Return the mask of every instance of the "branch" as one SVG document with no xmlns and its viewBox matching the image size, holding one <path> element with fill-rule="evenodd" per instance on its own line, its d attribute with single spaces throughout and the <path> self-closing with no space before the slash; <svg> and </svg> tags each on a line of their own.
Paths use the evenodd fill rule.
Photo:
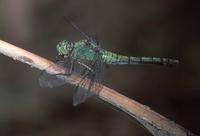
<svg viewBox="0 0 200 136">
<path fill-rule="evenodd" d="M 169 120 L 161 115 L 152 110 L 148 107 L 137 102 L 125 96 L 124 96 L 116 91 L 105 86 L 104 85 L 102 89 L 99 93 L 98 91 L 97 97 L 113 106 L 127 114 L 138 121 L 140 123 L 152 134 L 156 136 L 176 136 L 174 135 L 181 136 L 194 136 L 196 135 L 192 133 L 188 130 L 182 127 L 174 122 Z M 27 64 L 38 69 L 43 70 L 51 74 L 65 73 L 65 69 L 62 67 L 46 59 L 32 53 L 20 48 L 8 43 L 1 40 L 0 41 L 0 53 L 4 54 L 4 55 Z M 75 85 L 78 83 L 77 79 L 77 75 L 71 75 L 73 76 L 66 77 L 69 83 Z M 47 67 L 52 66 L 49 68 Z"/>
</svg>

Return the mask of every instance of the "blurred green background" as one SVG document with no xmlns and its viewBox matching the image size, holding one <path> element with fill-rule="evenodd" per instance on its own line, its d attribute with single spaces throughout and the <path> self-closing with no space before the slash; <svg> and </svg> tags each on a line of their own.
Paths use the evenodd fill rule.
<svg viewBox="0 0 200 136">
<path fill-rule="evenodd" d="M 66 39 L 72 41 L 77 41 L 82 39 L 79 33 L 63 20 L 63 15 L 67 16 L 84 31 L 92 35 L 98 32 L 98 37 L 102 47 L 108 50 L 125 55 L 140 56 L 147 56 L 168 57 L 180 59 L 181 63 L 179 66 L 171 67 L 166 67 L 150 65 L 116 66 L 111 66 L 105 70 L 105 76 L 103 84 L 120 92 L 121 93 L 150 107 L 159 113 L 198 134 L 200 134 L 199 124 L 200 120 L 200 65 L 199 61 L 200 55 L 200 24 L 200 2 L 185 0 L 103 0 L 43 0 L 39 1 L 31 0 L 0 0 L 0 39 L 9 42 L 27 50 L 49 59 L 54 60 L 56 54 L 55 45 L 61 40 Z M 0 136 L 79 136 L 77 135 L 85 136 L 146 136 L 151 134 L 147 131 L 134 120 L 112 109 L 95 98 L 90 98 L 87 102 L 76 107 L 72 107 L 72 97 L 74 88 L 70 85 L 66 85 L 61 87 L 50 89 L 40 88 L 38 78 L 41 72 L 38 70 L 4 56 L 0 54 Z"/>
</svg>

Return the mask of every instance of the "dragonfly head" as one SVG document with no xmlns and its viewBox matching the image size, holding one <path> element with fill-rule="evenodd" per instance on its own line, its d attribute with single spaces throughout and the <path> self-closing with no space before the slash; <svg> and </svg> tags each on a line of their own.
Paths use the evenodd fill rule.
<svg viewBox="0 0 200 136">
<path fill-rule="evenodd" d="M 73 43 L 72 43 L 68 41 L 64 40 L 60 42 L 57 44 L 57 49 L 58 55 L 63 56 L 68 56 L 73 49 Z"/>
</svg>

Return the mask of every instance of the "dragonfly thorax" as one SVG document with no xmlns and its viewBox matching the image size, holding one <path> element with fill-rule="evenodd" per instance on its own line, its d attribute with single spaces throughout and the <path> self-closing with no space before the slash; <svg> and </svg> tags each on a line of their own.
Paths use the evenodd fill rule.
<svg viewBox="0 0 200 136">
<path fill-rule="evenodd" d="M 57 49 L 58 55 L 66 57 L 70 57 L 69 56 L 73 58 L 78 60 L 82 60 L 95 61 L 97 58 L 97 53 L 95 49 L 96 47 L 95 43 L 91 42 L 87 40 L 81 40 L 73 43 L 65 40 L 62 41 L 57 44 Z"/>
<path fill-rule="evenodd" d="M 97 54 L 95 50 L 96 45 L 93 43 L 89 41 L 85 40 L 81 40 L 79 41 L 74 43 L 73 55 L 76 59 L 91 61 L 96 61 L 97 57 Z"/>
</svg>

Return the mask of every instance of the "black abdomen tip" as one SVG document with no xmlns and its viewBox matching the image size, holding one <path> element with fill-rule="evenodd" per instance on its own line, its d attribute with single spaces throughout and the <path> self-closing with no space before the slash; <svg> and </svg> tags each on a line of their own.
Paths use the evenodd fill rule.
<svg viewBox="0 0 200 136">
<path fill-rule="evenodd" d="M 176 65 L 180 63 L 179 60 L 175 59 L 168 59 L 164 58 L 163 60 L 163 64 L 166 65 Z"/>
</svg>

